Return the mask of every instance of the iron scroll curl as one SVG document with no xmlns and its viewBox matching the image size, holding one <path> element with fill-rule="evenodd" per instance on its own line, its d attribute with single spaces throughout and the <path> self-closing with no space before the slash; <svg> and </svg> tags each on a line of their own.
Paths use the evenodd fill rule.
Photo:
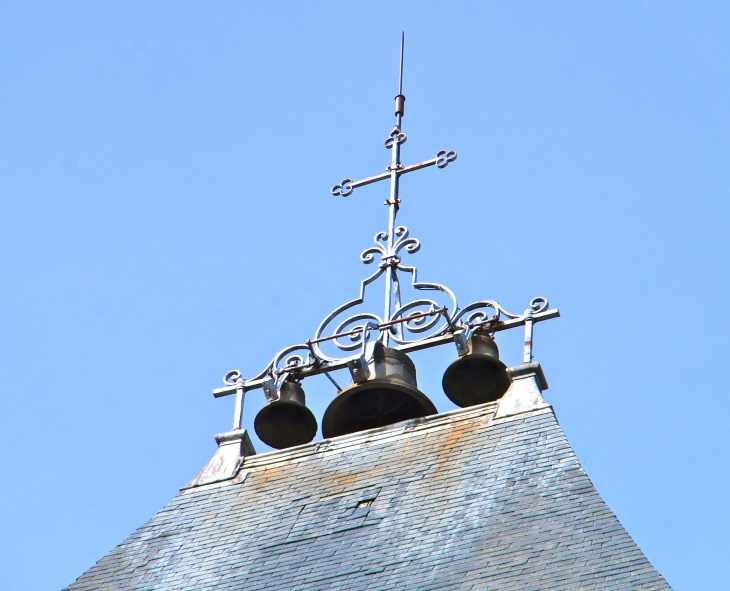
<svg viewBox="0 0 730 591">
<path fill-rule="evenodd" d="M 417 281 L 417 268 L 402 266 L 399 254 L 403 251 L 410 254 L 416 253 L 420 248 L 419 240 L 410 236 L 409 231 L 405 226 L 398 226 L 394 231 L 393 241 L 389 241 L 389 234 L 381 231 L 374 236 L 375 245 L 362 252 L 359 259 L 365 264 L 372 264 L 375 260 L 376 255 L 380 255 L 378 270 L 361 283 L 360 297 L 350 301 L 336 309 L 323 320 L 316 332 L 313 344 L 317 356 L 326 361 L 334 362 L 342 359 L 326 354 L 319 345 L 325 338 L 343 352 L 355 351 L 361 346 L 365 327 L 367 323 L 375 324 L 380 332 L 379 338 L 383 338 L 385 331 L 397 344 L 406 344 L 442 334 L 448 330 L 449 324 L 437 310 L 444 312 L 446 318 L 457 311 L 457 301 L 452 291 L 443 285 Z M 387 319 L 371 312 L 361 312 L 341 320 L 331 334 L 327 334 L 327 329 L 341 314 L 354 307 L 364 303 L 367 286 L 379 278 L 387 269 L 391 269 L 391 279 L 394 288 L 395 310 Z M 400 301 L 400 283 L 398 271 L 412 274 L 411 286 L 418 291 L 438 291 L 448 296 L 449 302 L 446 306 L 440 306 L 435 300 L 420 298 L 402 305 Z M 404 334 L 422 335 L 438 325 L 440 319 L 442 324 L 431 334 L 414 338 L 405 338 Z M 411 320 L 410 315 L 418 315 Z"/>
</svg>

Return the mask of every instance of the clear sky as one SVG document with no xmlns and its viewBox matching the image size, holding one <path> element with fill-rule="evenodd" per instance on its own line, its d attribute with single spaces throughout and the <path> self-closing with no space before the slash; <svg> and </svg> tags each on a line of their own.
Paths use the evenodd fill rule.
<svg viewBox="0 0 730 591">
<path fill-rule="evenodd" d="M 418 265 L 420 280 L 446 283 L 463 303 L 496 298 L 506 309 L 521 312 L 532 297 L 544 294 L 563 317 L 536 326 L 536 354 L 551 386 L 545 394 L 594 485 L 653 563 L 677 591 L 725 589 L 730 558 L 728 448 L 728 291 L 730 151 L 730 5 L 725 2 L 266 2 L 24 2 L 0 2 L 0 392 L 0 459 L 5 480 L 0 495 L 0 590 L 56 590 L 68 584 L 165 505 L 215 453 L 214 434 L 230 429 L 234 401 L 210 395 L 230 368 L 254 376 L 281 347 L 309 339 L 326 313 L 354 296 L 368 271 L 358 256 L 386 226 L 386 185 L 365 187 L 346 199 L 333 197 L 328 189 L 343 178 L 376 175 L 390 162 L 382 143 L 392 127 L 400 31 L 406 29 L 406 164 L 429 158 L 439 149 L 456 149 L 460 158 L 445 170 L 428 169 L 403 178 L 400 220 L 423 245 L 407 262 Z M 439 383 L 456 350 L 448 347 L 415 354 L 420 386 L 442 411 L 452 409 Z M 305 381 L 309 404 L 319 419 L 335 392 L 325 379 Z M 519 364 L 521 331 L 497 337 L 506 363 Z M 264 398 L 259 390 L 248 397 L 244 421 L 249 430 Z"/>
</svg>

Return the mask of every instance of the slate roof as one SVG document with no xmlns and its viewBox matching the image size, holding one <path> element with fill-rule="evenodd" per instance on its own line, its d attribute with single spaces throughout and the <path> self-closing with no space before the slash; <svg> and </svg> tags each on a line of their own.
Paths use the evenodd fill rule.
<svg viewBox="0 0 730 591">
<path fill-rule="evenodd" d="M 550 407 L 503 418 L 494 418 L 496 404 L 487 404 L 290 449 L 247 457 L 234 479 L 183 490 L 171 503 L 66 589 L 71 590 L 226 590 L 334 590 L 503 591 L 670 590 L 669 585 L 653 567 L 597 493 L 569 445 Z"/>
</svg>

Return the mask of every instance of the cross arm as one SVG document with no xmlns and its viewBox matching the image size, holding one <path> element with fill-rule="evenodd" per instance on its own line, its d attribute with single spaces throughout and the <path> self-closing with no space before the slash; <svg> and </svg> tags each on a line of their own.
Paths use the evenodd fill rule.
<svg viewBox="0 0 730 591">
<path fill-rule="evenodd" d="M 336 196 L 349 196 L 353 191 L 356 188 L 383 180 L 390 179 L 392 175 L 392 169 L 388 166 L 388 171 L 384 173 L 358 181 L 354 181 L 349 178 L 344 179 L 340 184 L 336 185 L 331 189 L 331 193 Z M 435 165 L 439 168 L 444 168 L 450 163 L 457 159 L 457 152 L 443 150 L 438 152 L 435 158 L 412 165 L 394 170 L 398 176 L 420 169 Z"/>
</svg>

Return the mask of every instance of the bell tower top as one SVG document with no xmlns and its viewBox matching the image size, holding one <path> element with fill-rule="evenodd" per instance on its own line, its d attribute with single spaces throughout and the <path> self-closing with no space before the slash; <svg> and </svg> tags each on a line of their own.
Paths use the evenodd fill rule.
<svg viewBox="0 0 730 591">
<path fill-rule="evenodd" d="M 416 266 L 407 266 L 400 257 L 418 252 L 421 243 L 395 221 L 401 205 L 399 186 L 402 175 L 435 165 L 440 170 L 456 160 L 456 151 L 441 150 L 432 159 L 404 167 L 400 151 L 407 138 L 401 127 L 404 114 L 402 36 L 398 94 L 395 98 L 396 125 L 384 143 L 392 158 L 384 173 L 357 182 L 347 178 L 331 189 L 334 196 L 348 197 L 356 188 L 389 180 L 388 226 L 360 256 L 361 263 L 377 267 L 361 282 L 358 296 L 332 310 L 307 341 L 282 348 L 262 371 L 246 380 L 238 369 L 229 372 L 214 396 L 236 395 L 233 431 L 215 436 L 220 448 L 203 469 L 165 508 L 71 585 L 67 591 L 142 588 L 235 590 L 294 589 L 353 591 L 364 589 L 629 589 L 670 591 L 670 587 L 648 561 L 595 490 L 578 461 L 542 392 L 548 387 L 539 364 L 533 361 L 533 324 L 559 316 L 543 297 L 532 298 L 523 314 L 508 313 L 496 300 L 484 299 L 459 307 L 454 292 L 442 284 L 418 281 Z M 444 373 L 444 392 L 462 408 L 441 414 L 416 386 L 416 369 L 408 352 L 453 344 L 457 358 Z M 327 376 L 338 391 L 322 419 L 324 440 L 311 443 L 317 429 L 316 417 L 308 410 L 302 381 L 318 373 Z M 241 421 L 245 394 L 262 390 L 267 402 L 254 423 L 259 438 L 280 450 L 256 455 Z M 523 364 L 508 369 L 500 360 L 494 333 L 525 326 Z M 385 300 L 366 301 L 366 292 L 379 278 L 384 282 Z M 343 390 L 332 375 L 349 372 L 353 384 Z M 401 295 L 402 278 L 410 279 L 414 300 Z"/>
<path fill-rule="evenodd" d="M 408 138 L 402 129 L 405 101 L 403 90 L 405 33 L 401 37 L 398 90 L 395 100 L 395 125 L 383 144 L 390 152 L 390 163 L 383 173 L 356 181 L 349 177 L 332 187 L 331 194 L 338 197 L 350 197 L 355 189 L 389 180 L 388 198 L 383 202 L 388 208 L 387 230 L 379 232 L 374 237 L 375 245 L 361 252 L 360 259 L 367 266 L 377 261 L 377 269 L 360 283 L 359 296 L 339 306 L 323 319 L 313 336 L 304 343 L 288 346 L 277 353 L 266 367 L 252 377 L 245 379 L 239 370 L 233 370 L 224 375 L 224 387 L 213 391 L 215 397 L 236 395 L 233 429 L 241 429 L 245 393 L 262 388 L 269 405 L 280 400 L 284 382 L 300 382 L 311 375 L 324 374 L 339 392 L 343 390 L 332 374 L 341 370 L 348 370 L 355 384 L 367 378 L 376 341 L 405 353 L 421 349 L 453 343 L 460 358 L 469 354 L 469 342 L 475 331 L 491 334 L 520 326 L 525 326 L 524 361 L 528 363 L 532 361 L 534 323 L 560 316 L 558 309 L 550 309 L 546 297 L 534 297 L 523 314 L 508 313 L 496 300 L 484 299 L 460 308 L 453 290 L 441 284 L 419 281 L 416 267 L 403 264 L 402 254 L 416 254 L 420 248 L 420 241 L 412 237 L 406 226 L 396 224 L 401 205 L 400 180 L 404 175 L 433 166 L 442 170 L 458 158 L 455 150 L 439 150 L 433 158 L 405 166 L 401 160 L 401 151 Z M 384 296 L 382 314 L 375 312 L 365 300 L 368 286 L 383 278 Z M 411 301 L 401 301 L 401 281 L 403 277 L 410 277 L 410 286 L 423 295 Z"/>
</svg>

